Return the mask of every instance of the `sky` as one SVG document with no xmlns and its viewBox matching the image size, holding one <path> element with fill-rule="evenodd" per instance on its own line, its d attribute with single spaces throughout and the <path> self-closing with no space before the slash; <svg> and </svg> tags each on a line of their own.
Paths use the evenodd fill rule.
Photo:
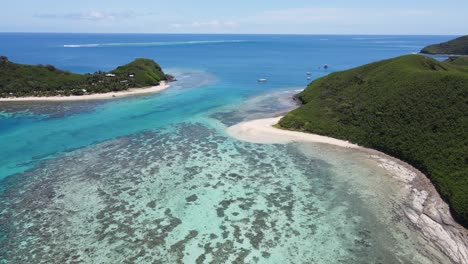
<svg viewBox="0 0 468 264">
<path fill-rule="evenodd" d="M 178 33 L 281 34 L 406 34 L 429 35 L 461 35 L 468 34 L 468 0 L 342 0 L 243 0 L 231 1 L 209 0 L 186 1 L 178 0 L 78 0 L 16 0 L 12 1 L 2 0 L 0 22 L 0 32 L 54 32 L 87 33 Z"/>
</svg>

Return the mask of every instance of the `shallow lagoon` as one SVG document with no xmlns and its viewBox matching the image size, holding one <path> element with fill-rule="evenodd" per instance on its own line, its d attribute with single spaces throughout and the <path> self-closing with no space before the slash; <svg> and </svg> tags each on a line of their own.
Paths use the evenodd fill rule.
<svg viewBox="0 0 468 264">
<path fill-rule="evenodd" d="M 228 123 L 241 112 L 252 112 L 249 118 L 258 116 L 248 101 L 235 111 L 218 113 L 213 116 L 225 115 L 226 119 L 201 118 L 195 122 L 185 122 L 118 138 L 74 151 L 44 162 L 25 173 L 9 178 L 4 182 L 6 189 L 0 200 L 0 220 L 6 237 L 1 244 L 1 254 L 5 260 L 28 262 L 38 259 L 47 262 L 116 262 L 121 261 L 151 263 L 348 263 L 436 263 L 448 260 L 430 247 L 411 226 L 401 212 L 403 200 L 399 195 L 399 183 L 395 181 L 366 154 L 353 150 L 320 144 L 262 145 L 236 141 L 225 136 L 223 122 Z M 252 102 L 263 107 L 264 98 L 274 101 L 271 95 L 252 98 Z M 277 97 L 286 95 L 290 98 L 288 93 L 278 92 Z"/>
<path fill-rule="evenodd" d="M 392 44 L 339 38 L 330 46 L 313 46 L 315 40 L 301 37 L 291 40 L 256 39 L 243 43 L 215 43 L 192 46 L 169 46 L 85 48 L 70 51 L 56 44 L 64 41 L 49 36 L 51 44 L 45 45 L 49 53 L 31 52 L 30 63 L 46 59 L 70 69 L 92 70 L 91 62 L 78 59 L 98 54 L 110 67 L 127 57 L 149 55 L 153 52 L 177 52 L 190 56 L 183 59 L 163 53 L 160 60 L 179 80 L 172 88 L 159 94 L 100 102 L 90 102 L 43 104 L 2 104 L 0 120 L 0 173 L 2 190 L 0 200 L 0 259 L 4 262 L 68 262 L 101 263 L 115 262 L 164 263 L 443 263 L 450 262 L 422 238 L 402 216 L 401 209 L 404 204 L 399 192 L 402 186 L 365 153 L 319 144 L 262 145 L 236 141 L 225 135 L 225 127 L 244 120 L 267 117 L 287 111 L 295 106 L 290 96 L 306 85 L 304 73 L 312 65 L 300 58 L 305 54 L 314 58 L 313 66 L 320 65 L 330 54 L 372 49 L 367 57 L 328 57 L 326 62 L 336 65 L 336 70 L 410 51 L 435 40 L 415 37 L 414 48 L 397 47 Z M 246 68 L 245 57 L 224 52 L 234 47 L 256 56 Z M 275 77 L 265 85 L 258 85 L 254 79 L 267 72 Z M 214 49 L 214 55 L 202 61 L 199 53 L 206 54 L 208 49 Z M 29 61 L 19 51 L 11 59 Z M 124 58 L 115 59 L 111 54 L 118 48 Z M 2 52 L 15 50 L 4 43 L 0 48 Z M 94 36 L 94 38 L 112 38 L 112 36 Z M 273 50 L 279 58 L 271 59 Z M 269 47 L 270 52 L 259 52 Z M 317 77 L 327 72 L 317 72 Z"/>
</svg>

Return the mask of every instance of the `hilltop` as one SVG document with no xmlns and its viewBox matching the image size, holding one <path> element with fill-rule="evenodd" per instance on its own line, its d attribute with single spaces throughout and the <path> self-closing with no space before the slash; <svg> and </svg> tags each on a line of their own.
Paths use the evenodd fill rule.
<svg viewBox="0 0 468 264">
<path fill-rule="evenodd" d="M 467 36 L 463 36 L 453 40 L 446 42 L 438 44 L 431 45 L 426 47 L 421 50 L 421 53 L 428 54 L 454 55 L 468 55 L 468 34 Z"/>
<path fill-rule="evenodd" d="M 297 96 L 304 105 L 292 111 L 279 121 L 279 125 L 284 128 L 309 132 L 351 141 L 363 146 L 376 149 L 405 161 L 422 171 L 429 177 L 441 195 L 449 204 L 455 218 L 464 226 L 468 227 L 468 167 L 467 163 L 468 143 L 468 106 L 466 102 L 468 97 L 468 67 L 459 66 L 418 55 L 409 55 L 377 62 L 346 71 L 333 73 L 314 81 L 302 92 Z"/>
<path fill-rule="evenodd" d="M 132 78 L 128 78 L 132 83 L 133 87 L 140 87 L 151 86 L 157 84 L 162 80 L 167 80 L 169 76 L 164 73 L 159 65 L 152 60 L 139 58 L 130 63 L 122 66 L 117 67 L 116 69 L 111 71 L 111 73 L 117 76 L 133 76 Z"/>
<path fill-rule="evenodd" d="M 62 96 L 104 93 L 126 90 L 130 88 L 138 88 L 158 85 L 163 80 L 167 80 L 173 78 L 165 74 L 157 63 L 149 59 L 137 59 L 130 63 L 119 67 L 109 72 L 105 72 L 99 71 L 92 74 L 78 74 L 58 69 L 51 65 L 30 65 L 20 64 L 9 61 L 7 57 L 2 56 L 0 59 L 0 97 L 16 97 L 35 96 L 39 97 L 48 96 Z"/>
</svg>

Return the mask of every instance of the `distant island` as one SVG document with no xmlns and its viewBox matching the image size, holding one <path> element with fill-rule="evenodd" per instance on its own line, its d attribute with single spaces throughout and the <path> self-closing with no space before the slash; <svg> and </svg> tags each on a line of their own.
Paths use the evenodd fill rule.
<svg viewBox="0 0 468 264">
<path fill-rule="evenodd" d="M 297 97 L 303 105 L 287 114 L 278 123 L 283 128 L 308 132 L 346 140 L 381 151 L 409 163 L 423 172 L 430 178 L 441 195 L 449 204 L 455 218 L 463 226 L 468 227 L 468 166 L 467 162 L 468 144 L 468 106 L 466 102 L 468 95 L 468 68 L 465 60 L 460 61 L 456 59 L 442 62 L 421 55 L 408 55 L 388 60 L 380 61 L 346 71 L 333 73 L 314 81 L 302 92 Z"/>
<path fill-rule="evenodd" d="M 128 64 L 119 67 L 109 72 L 100 71 L 90 74 L 78 74 L 58 69 L 51 65 L 30 65 L 20 64 L 9 61 L 7 57 L 1 55 L 0 60 L 0 98 L 4 98 L 47 97 L 59 97 L 78 96 L 109 93 L 126 91 L 133 88 L 154 87 L 160 85 L 162 82 L 174 80 L 172 76 L 164 73 L 159 65 L 154 60 L 139 58 Z"/>
<path fill-rule="evenodd" d="M 468 55 L 468 34 L 467 36 L 463 36 L 450 41 L 438 44 L 431 45 L 424 48 L 420 51 L 420 52 L 424 54 L 441 55 Z"/>
</svg>

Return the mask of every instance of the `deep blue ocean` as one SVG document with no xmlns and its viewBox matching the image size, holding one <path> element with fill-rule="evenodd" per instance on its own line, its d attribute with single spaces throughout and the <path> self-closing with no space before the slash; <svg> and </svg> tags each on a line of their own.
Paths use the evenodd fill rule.
<svg viewBox="0 0 468 264">
<path fill-rule="evenodd" d="M 89 264 L 98 259 L 113 263 L 121 262 L 120 254 L 130 257 L 141 246 L 137 240 L 149 243 L 148 237 L 139 237 L 149 220 L 136 220 L 145 209 L 154 209 L 158 228 L 169 232 L 161 234 L 154 230 L 151 236 L 161 238 L 149 244 L 138 262 L 149 262 L 162 255 L 161 263 L 176 262 L 181 252 L 184 262 L 191 263 L 202 256 L 214 259 L 223 252 L 227 258 L 246 254 L 245 262 L 275 263 L 272 258 L 282 263 L 295 263 L 299 260 L 317 263 L 359 263 L 371 256 L 373 263 L 426 263 L 424 257 L 416 257 L 411 253 L 396 253 L 406 246 L 398 242 L 384 241 L 387 234 L 383 226 L 389 227 L 388 223 L 376 224 L 375 214 L 362 206 L 358 197 L 330 182 L 334 177 L 355 170 L 358 175 L 372 175 L 367 168 L 362 168 L 331 150 L 316 149 L 317 156 L 311 162 L 291 146 L 262 146 L 223 139 L 222 127 L 243 120 L 238 113 L 254 116 L 258 113 L 282 111 L 277 95 L 283 92 L 290 96 L 310 83 L 305 72 L 311 72 L 312 80 L 333 72 L 344 70 L 375 61 L 418 52 L 424 46 L 449 40 L 454 36 L 278 35 L 106 34 L 78 34 L 0 33 L 0 54 L 8 57 L 10 61 L 28 64 L 51 64 L 61 69 L 79 73 L 90 73 L 100 70 L 107 71 L 138 58 L 152 58 L 177 79 L 169 89 L 157 94 L 102 101 L 32 103 L 0 103 L 0 186 L 4 193 L 0 198 L 1 228 L 4 234 L 0 260 L 32 261 L 57 259 L 63 263 L 73 258 Z M 152 186 L 154 177 L 160 180 L 157 186 L 172 186 L 154 193 L 148 191 L 140 194 L 141 186 L 120 200 L 124 202 L 121 208 L 132 205 L 133 233 L 126 229 L 117 235 L 129 210 L 119 211 L 113 207 L 100 208 L 104 204 L 110 205 L 118 203 L 114 198 L 147 180 L 142 186 Z M 221 191 L 223 184 L 213 182 L 214 190 L 207 191 L 208 182 L 215 181 L 212 177 L 237 177 L 243 182 L 260 167 L 255 177 L 262 182 L 249 182 L 242 190 L 234 183 Z M 294 195 L 303 207 L 290 206 L 284 217 L 272 213 L 268 217 L 261 213 L 271 206 L 286 210 L 286 205 L 278 205 Z M 203 206 L 188 210 L 178 200 L 169 198 L 198 188 L 197 195 L 180 198 L 188 204 L 200 201 Z M 315 226 L 305 231 L 304 223 L 313 221 L 300 212 L 317 212 Z M 264 189 L 269 191 L 264 203 L 249 196 Z M 311 183 L 312 196 L 293 189 Z M 238 205 L 246 212 L 230 211 L 234 204 L 248 202 L 251 207 Z M 54 245 L 46 249 L 42 246 L 52 234 L 55 238 Z M 196 246 L 210 239 L 218 241 L 217 246 Z M 222 228 L 210 234 L 206 221 Z M 149 193 L 158 198 L 155 206 L 150 200 L 142 202 Z M 205 182 L 188 177 L 187 173 L 207 177 Z M 237 220 L 245 212 L 253 222 Z M 298 213 L 295 226 L 288 217 Z M 112 189 L 120 191 L 109 196 L 102 194 Z M 268 83 L 257 83 L 258 78 L 268 78 Z M 211 202 L 220 200 L 218 209 L 212 206 Z M 266 221 L 268 227 L 252 227 Z M 333 225 L 321 230 L 321 222 Z M 300 242 L 315 236 L 308 245 Z M 394 237 L 403 232 L 390 230 Z M 63 197 L 70 193 L 76 194 L 67 200 Z M 323 213 L 320 208 L 328 208 L 329 215 Z M 108 247 L 98 243 L 108 239 Z M 227 167 L 232 173 L 218 172 Z M 55 214 L 56 219 L 40 217 Z M 130 251 L 123 253 L 122 244 Z M 157 207 L 163 203 L 170 209 Z M 106 233 L 102 226 L 114 231 Z M 134 208 L 148 204 L 139 211 Z M 85 249 L 91 243 L 95 249 Z M 184 182 L 175 181 L 180 175 Z M 177 236 L 185 241 L 178 244 Z M 335 202 L 323 205 L 325 200 Z M 32 231 L 31 226 L 40 226 Z M 73 253 L 63 255 L 68 250 Z"/>
</svg>

